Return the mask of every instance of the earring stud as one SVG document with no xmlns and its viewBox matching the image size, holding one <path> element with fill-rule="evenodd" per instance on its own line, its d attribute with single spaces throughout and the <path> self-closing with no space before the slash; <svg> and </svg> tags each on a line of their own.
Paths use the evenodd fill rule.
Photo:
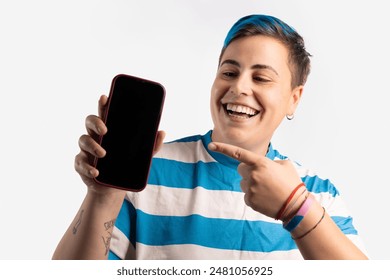
<svg viewBox="0 0 390 280">
<path fill-rule="evenodd" d="M 294 119 L 294 114 L 290 115 L 286 115 L 287 120 L 290 120 Z"/>
</svg>

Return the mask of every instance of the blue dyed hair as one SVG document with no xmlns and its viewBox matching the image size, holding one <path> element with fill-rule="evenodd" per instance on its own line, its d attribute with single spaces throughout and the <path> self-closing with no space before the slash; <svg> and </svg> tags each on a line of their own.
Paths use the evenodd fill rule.
<svg viewBox="0 0 390 280">
<path fill-rule="evenodd" d="M 303 38 L 291 27 L 281 20 L 275 17 L 267 15 L 248 15 L 238 20 L 229 31 L 225 39 L 221 53 L 220 60 L 225 50 L 229 45 L 233 41 L 243 37 L 250 36 L 261 35 L 271 37 L 276 39 L 285 45 L 289 51 L 289 63 L 292 76 L 291 84 L 293 88 L 300 85 L 304 85 L 310 72 L 310 54 L 306 51 Z"/>
</svg>

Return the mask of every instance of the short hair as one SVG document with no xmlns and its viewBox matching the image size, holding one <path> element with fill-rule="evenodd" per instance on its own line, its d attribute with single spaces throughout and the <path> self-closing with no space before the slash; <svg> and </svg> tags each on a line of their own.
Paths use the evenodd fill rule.
<svg viewBox="0 0 390 280">
<path fill-rule="evenodd" d="M 224 52 L 230 43 L 239 38 L 250 36 L 261 35 L 271 37 L 276 39 L 286 46 L 289 52 L 289 62 L 292 79 L 291 86 L 293 88 L 300 85 L 304 85 L 310 72 L 310 54 L 306 51 L 303 38 L 290 26 L 281 20 L 275 17 L 267 15 L 248 15 L 238 20 L 231 28 L 226 36 L 219 60 L 220 61 Z"/>
</svg>

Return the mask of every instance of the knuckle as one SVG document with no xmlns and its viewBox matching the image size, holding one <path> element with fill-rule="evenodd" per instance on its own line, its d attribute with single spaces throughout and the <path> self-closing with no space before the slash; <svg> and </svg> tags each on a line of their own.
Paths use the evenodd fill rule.
<svg viewBox="0 0 390 280">
<path fill-rule="evenodd" d="M 90 136 L 85 134 L 81 136 L 80 137 L 78 143 L 79 143 L 79 147 L 82 149 L 84 149 L 87 144 L 89 141 Z"/>
<path fill-rule="evenodd" d="M 75 170 L 79 173 L 82 174 L 85 172 L 86 166 L 88 166 L 89 165 L 88 158 L 84 152 L 82 150 L 80 153 L 75 156 L 74 165 Z"/>
<path fill-rule="evenodd" d="M 96 115 L 91 114 L 87 116 L 85 120 L 86 123 L 89 123 L 94 121 L 97 117 Z"/>
<path fill-rule="evenodd" d="M 244 201 L 246 205 L 252 208 L 254 205 L 254 200 L 253 195 L 249 194 L 251 193 L 246 193 L 244 197 Z"/>
<path fill-rule="evenodd" d="M 96 116 L 93 115 L 88 115 L 85 120 L 85 125 L 88 129 L 90 127 L 93 122 L 93 118 Z"/>
<path fill-rule="evenodd" d="M 86 134 L 84 134 L 80 136 L 79 141 L 79 142 L 83 142 L 87 140 L 86 139 L 90 136 Z"/>
<path fill-rule="evenodd" d="M 249 179 L 254 182 L 258 181 L 258 176 L 256 172 L 251 172 L 249 175 Z"/>
<path fill-rule="evenodd" d="M 246 193 L 247 191 L 247 186 L 245 181 L 243 179 L 240 183 L 240 187 L 242 191 L 242 192 Z"/>
<path fill-rule="evenodd" d="M 74 159 L 74 164 L 75 170 L 77 167 L 80 163 L 79 154 L 77 154 Z"/>
<path fill-rule="evenodd" d="M 242 153 L 241 149 L 238 148 L 234 150 L 232 156 L 237 159 L 240 159 L 242 155 Z"/>
<path fill-rule="evenodd" d="M 85 121 L 85 125 L 87 129 L 90 129 L 95 130 L 102 121 L 101 118 L 95 115 L 88 115 Z"/>
<path fill-rule="evenodd" d="M 81 154 L 79 154 L 75 156 L 74 163 L 74 169 L 78 172 L 80 171 L 82 163 L 82 158 Z"/>
</svg>

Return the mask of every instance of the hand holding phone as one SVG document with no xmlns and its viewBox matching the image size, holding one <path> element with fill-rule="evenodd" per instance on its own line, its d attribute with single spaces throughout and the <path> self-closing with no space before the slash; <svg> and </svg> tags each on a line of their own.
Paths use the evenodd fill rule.
<svg viewBox="0 0 390 280">
<path fill-rule="evenodd" d="M 110 91 L 107 108 L 103 119 L 107 127 L 107 133 L 99 139 L 99 143 L 106 151 L 106 155 L 102 158 L 95 158 L 94 165 L 99 171 L 99 175 L 95 179 L 96 182 L 104 185 L 110 187 L 133 191 L 140 191 L 146 187 L 157 134 L 165 97 L 165 89 L 161 84 L 151 81 L 128 75 L 120 74 L 113 79 Z"/>
</svg>

